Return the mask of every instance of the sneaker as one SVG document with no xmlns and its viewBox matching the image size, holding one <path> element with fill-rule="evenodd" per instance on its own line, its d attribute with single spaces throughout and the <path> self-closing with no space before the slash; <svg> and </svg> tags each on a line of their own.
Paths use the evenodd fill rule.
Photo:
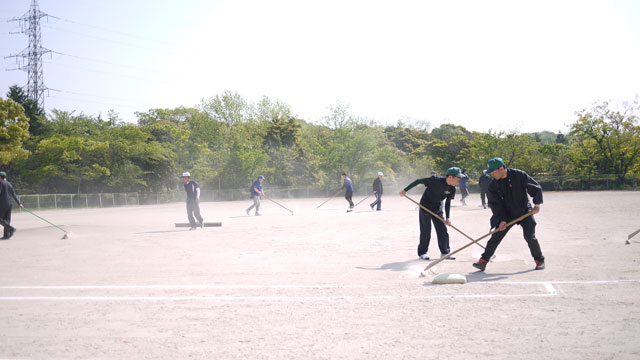
<svg viewBox="0 0 640 360">
<path fill-rule="evenodd" d="M 250 215 L 250 211 L 248 208 L 246 211 L 247 216 L 248 215 Z"/>
<path fill-rule="evenodd" d="M 546 262 L 542 261 L 535 260 L 536 265 L 535 270 L 543 270 L 545 267 L 545 263 Z"/>
<path fill-rule="evenodd" d="M 203 230 L 204 226 L 204 222 L 203 220 L 200 224 L 200 228 L 202 228 Z"/>
<path fill-rule="evenodd" d="M 16 231 L 16 228 L 12 227 L 9 232 L 7 239 L 12 237 Z"/>
<path fill-rule="evenodd" d="M 374 210 L 374 206 L 372 204 L 370 207 L 372 211 Z"/>
<path fill-rule="evenodd" d="M 487 263 L 487 261 L 481 258 L 476 262 L 471 265 L 473 266 L 481 271 L 485 271 Z"/>
<path fill-rule="evenodd" d="M 419 258 L 423 260 L 430 260 L 429 256 L 426 255 L 428 254 L 421 254 L 423 255 L 419 255 Z"/>
<path fill-rule="evenodd" d="M 454 260 L 457 258 L 454 256 L 450 256 L 445 260 Z M 443 258 L 447 256 L 449 254 L 441 254 L 441 258 Z"/>
<path fill-rule="evenodd" d="M 193 231 L 191 230 L 195 230 L 198 228 L 194 227 L 192 227 L 188 230 Z"/>
</svg>

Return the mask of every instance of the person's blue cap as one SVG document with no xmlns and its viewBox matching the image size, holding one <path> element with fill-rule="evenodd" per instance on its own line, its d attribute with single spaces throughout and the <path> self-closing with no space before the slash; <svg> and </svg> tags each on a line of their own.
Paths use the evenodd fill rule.
<svg viewBox="0 0 640 360">
<path fill-rule="evenodd" d="M 505 166 L 503 159 L 499 157 L 491 158 L 488 162 L 488 167 L 486 171 L 488 173 L 486 174 L 490 174 L 499 168 Z"/>
<path fill-rule="evenodd" d="M 6 178 L 7 176 L 6 172 L 2 171 L 0 171 L 0 177 L 2 178 Z"/>
<path fill-rule="evenodd" d="M 265 176 L 262 175 L 258 176 L 258 179 L 264 179 L 264 177 Z"/>
</svg>

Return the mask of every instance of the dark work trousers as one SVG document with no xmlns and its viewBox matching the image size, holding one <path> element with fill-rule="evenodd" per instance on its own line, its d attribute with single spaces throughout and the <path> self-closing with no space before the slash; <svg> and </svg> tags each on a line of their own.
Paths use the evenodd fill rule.
<svg viewBox="0 0 640 360">
<path fill-rule="evenodd" d="M 10 226 L 11 218 L 12 208 L 11 204 L 7 206 L 0 206 L 0 223 L 4 227 L 3 236 L 3 237 L 8 238 L 11 234 L 15 229 L 14 228 Z"/>
<path fill-rule="evenodd" d="M 195 218 L 194 220 L 194 215 L 200 224 L 203 223 L 203 219 L 200 213 L 199 203 L 196 202 L 195 199 L 187 199 L 187 213 L 189 222 L 191 227 L 195 228 L 197 224 Z"/>
<path fill-rule="evenodd" d="M 420 242 L 418 248 L 418 256 L 426 254 L 430 243 L 431 233 L 431 222 L 433 222 L 436 232 L 438 240 L 438 244 L 441 254 L 447 254 L 450 252 L 449 243 L 449 237 L 445 223 L 434 217 L 422 208 L 420 208 L 419 211 L 420 237 Z M 441 209 L 433 210 L 435 209 L 429 209 L 443 218 L 443 213 Z"/>
<path fill-rule="evenodd" d="M 352 200 L 353 191 L 346 190 L 345 194 L 345 198 L 348 202 L 349 204 L 349 208 L 353 208 L 354 206 L 354 204 Z"/>
<path fill-rule="evenodd" d="M 485 207 L 486 207 L 486 203 L 485 199 L 487 195 L 487 192 L 481 192 L 481 196 L 482 206 Z"/>
<path fill-rule="evenodd" d="M 522 227 L 524 238 L 526 240 L 532 256 L 534 260 L 543 261 L 545 259 L 543 255 L 538 241 L 535 235 L 536 222 L 533 216 L 529 216 L 519 223 Z M 513 225 L 503 231 L 499 231 L 493 234 L 487 243 L 485 251 L 482 255 L 482 259 L 489 261 L 494 254 L 499 244 L 513 226 Z"/>
<path fill-rule="evenodd" d="M 377 209 L 378 211 L 381 210 L 381 200 L 382 194 L 376 193 L 375 196 L 376 196 L 376 200 L 370 204 L 371 209 L 372 208 L 375 206 L 377 206 Z"/>
</svg>

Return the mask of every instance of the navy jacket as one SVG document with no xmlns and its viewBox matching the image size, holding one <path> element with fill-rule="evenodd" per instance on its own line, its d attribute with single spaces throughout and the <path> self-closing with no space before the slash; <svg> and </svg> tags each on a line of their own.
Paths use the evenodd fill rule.
<svg viewBox="0 0 640 360">
<path fill-rule="evenodd" d="M 481 192 L 488 192 L 489 184 L 493 178 L 491 176 L 484 174 L 479 178 L 479 187 L 480 185 Z"/>
<path fill-rule="evenodd" d="M 377 194 L 382 195 L 383 193 L 383 186 L 381 181 L 379 177 L 376 177 L 376 178 L 373 183 L 373 191 L 376 191 Z"/>
<path fill-rule="evenodd" d="M 11 197 L 19 204 L 21 204 L 16 194 L 12 185 L 6 180 L 2 180 L 0 183 L 0 207 L 5 209 L 11 207 L 12 203 L 11 202 Z"/>
<path fill-rule="evenodd" d="M 492 211 L 491 226 L 496 228 L 501 221 L 509 222 L 530 211 L 532 207 L 527 194 L 532 198 L 534 204 L 542 204 L 543 200 L 542 188 L 533 178 L 523 171 L 516 169 L 507 168 L 507 177 L 503 179 L 497 180 L 493 179 L 489 184 L 488 199 L 488 204 Z"/>
<path fill-rule="evenodd" d="M 454 186 L 448 185 L 444 176 L 434 176 L 416 180 L 403 189 L 407 191 L 419 184 L 423 184 L 426 188 L 420 201 L 420 204 L 432 211 L 436 212 L 442 210 L 442 201 L 446 199 L 444 209 L 446 214 L 446 218 L 450 218 L 450 202 L 454 199 L 456 190 Z"/>
</svg>

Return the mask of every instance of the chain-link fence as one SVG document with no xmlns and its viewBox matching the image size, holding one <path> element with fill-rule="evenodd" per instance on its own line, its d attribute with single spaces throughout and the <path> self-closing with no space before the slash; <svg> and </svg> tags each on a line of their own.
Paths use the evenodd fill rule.
<svg viewBox="0 0 640 360">
<path fill-rule="evenodd" d="M 135 192 L 129 193 L 108 193 L 86 194 L 45 194 L 23 195 L 19 196 L 20 200 L 25 207 L 31 209 L 63 209 L 78 208 L 101 207 L 112 207 L 134 205 L 140 205 L 139 193 Z"/>
<path fill-rule="evenodd" d="M 184 190 L 180 189 L 151 193 L 139 193 L 135 192 L 125 193 L 69 194 L 47 194 L 25 195 L 19 197 L 26 208 L 41 209 L 111 207 L 135 205 L 160 204 L 185 201 L 186 196 Z M 533 177 L 542 185 L 544 191 L 581 190 L 640 190 L 640 176 L 629 176 L 622 178 L 616 175 L 572 176 L 538 176 Z M 333 195 L 342 196 L 336 193 L 340 187 L 337 185 L 333 187 L 278 187 L 264 186 L 266 195 L 275 199 L 304 198 L 327 198 Z M 220 190 L 202 189 L 200 198 L 202 202 L 248 200 L 250 199 L 248 187 L 241 189 L 224 189 Z M 385 194 L 396 194 L 409 183 L 384 183 Z M 368 195 L 372 190 L 371 184 L 356 184 L 354 193 L 354 197 L 362 197 Z M 472 192 L 480 192 L 476 179 L 472 179 L 470 188 Z M 414 195 L 422 194 L 423 189 L 420 185 L 410 191 Z"/>
</svg>

